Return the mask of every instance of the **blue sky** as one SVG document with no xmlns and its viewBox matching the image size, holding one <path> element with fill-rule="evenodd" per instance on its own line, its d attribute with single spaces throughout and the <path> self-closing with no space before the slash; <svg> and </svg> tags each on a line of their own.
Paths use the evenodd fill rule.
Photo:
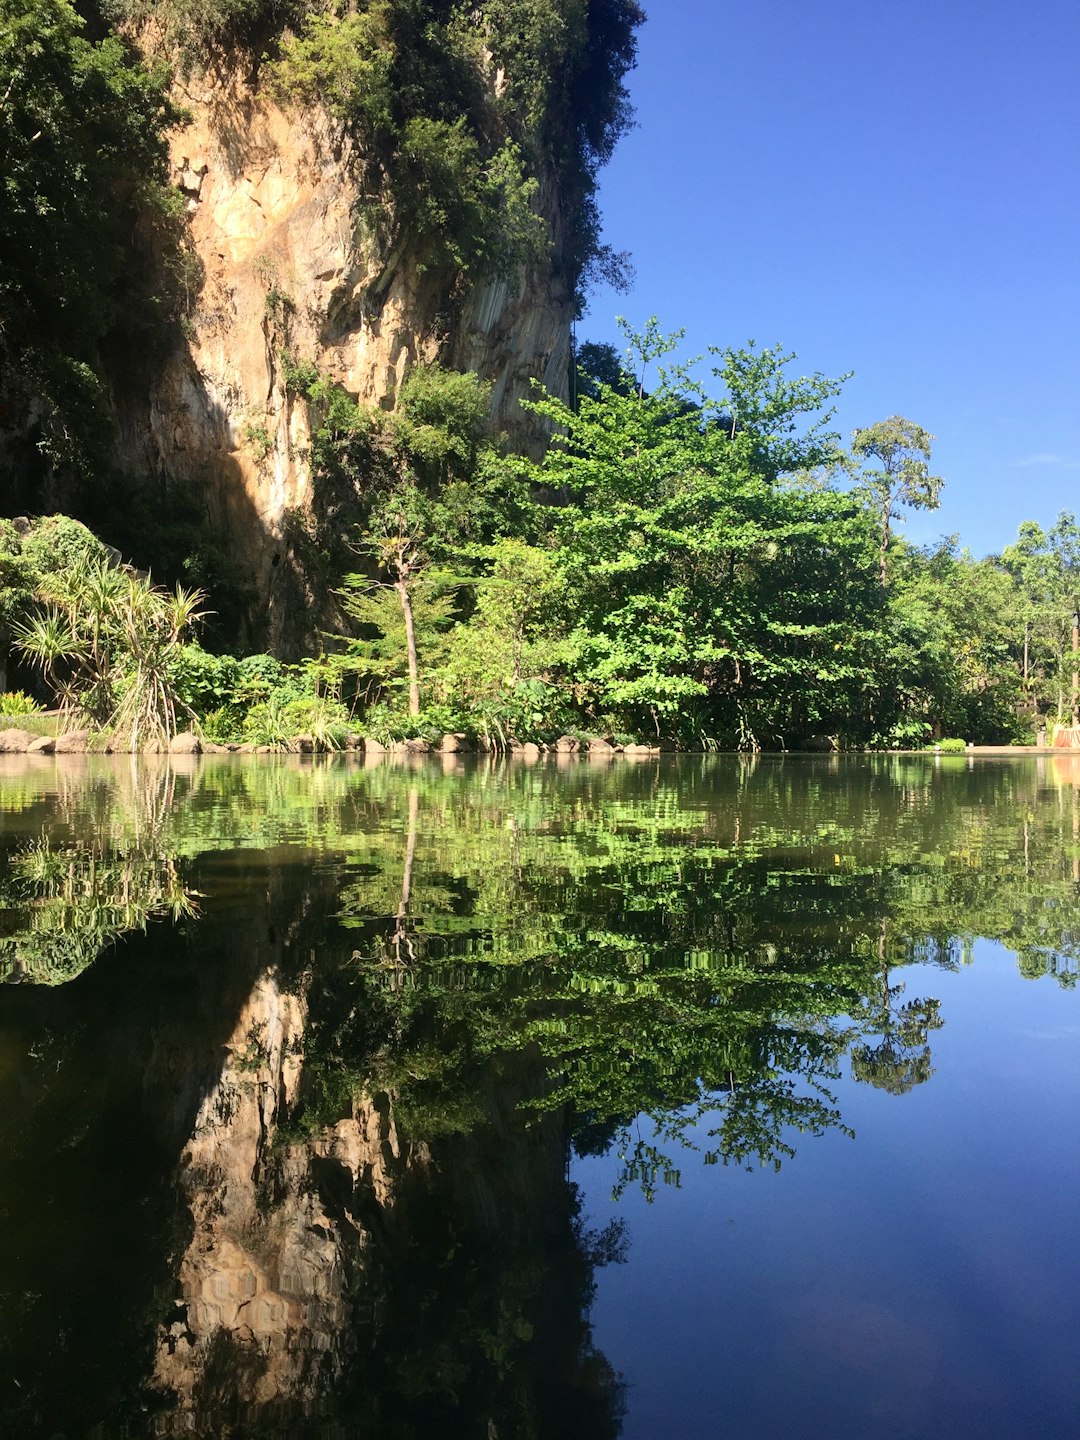
<svg viewBox="0 0 1080 1440">
<path fill-rule="evenodd" d="M 898 412 L 936 434 L 933 469 L 947 480 L 940 511 L 910 517 L 905 533 L 918 544 L 955 531 L 977 555 L 1000 550 L 1028 517 L 1048 526 L 1060 509 L 1080 509 L 1080 7 L 1062 0 L 1036 0 L 1026 8 L 990 0 L 912 0 L 902 5 L 830 0 L 642 0 L 648 16 L 629 86 L 639 121 L 602 174 L 600 199 L 608 242 L 632 253 L 638 278 L 628 296 L 598 291 L 578 331 L 580 339 L 617 340 L 616 314 L 637 325 L 656 313 L 665 329 L 686 328 L 687 353 L 754 340 L 796 351 L 798 372 L 854 373 L 839 403 L 837 424 L 843 433 Z"/>
</svg>

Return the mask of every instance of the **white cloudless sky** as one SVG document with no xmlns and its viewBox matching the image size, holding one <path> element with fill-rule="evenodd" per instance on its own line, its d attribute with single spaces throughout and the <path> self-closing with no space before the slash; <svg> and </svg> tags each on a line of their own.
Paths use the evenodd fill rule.
<svg viewBox="0 0 1080 1440">
<path fill-rule="evenodd" d="M 797 354 L 796 372 L 854 373 L 840 399 L 835 425 L 842 432 L 900 413 L 936 434 L 933 469 L 947 481 L 938 512 L 910 516 L 907 537 L 920 544 L 955 531 L 977 556 L 1008 545 L 1025 518 L 1049 525 L 1061 509 L 1080 511 L 1080 9 L 1065 0 L 1031 0 L 1023 7 L 998 0 L 818 0 L 645 0 L 637 68 L 627 78 L 638 122 L 602 173 L 600 199 L 607 241 L 632 253 L 637 278 L 628 296 L 598 290 L 578 330 L 579 339 L 619 341 L 616 314 L 639 326 L 654 313 L 667 331 L 685 327 L 687 355 L 714 345 L 781 344 Z"/>
</svg>

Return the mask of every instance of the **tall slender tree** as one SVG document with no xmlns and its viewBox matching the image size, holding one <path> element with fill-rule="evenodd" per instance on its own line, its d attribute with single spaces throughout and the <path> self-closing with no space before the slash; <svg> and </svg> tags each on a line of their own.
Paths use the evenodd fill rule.
<svg viewBox="0 0 1080 1440">
<path fill-rule="evenodd" d="M 882 589 L 887 586 L 887 556 L 892 524 L 898 505 L 919 509 L 937 509 L 943 480 L 929 472 L 932 443 L 935 437 L 915 423 L 896 415 L 853 433 L 852 451 L 861 460 L 876 459 L 880 467 L 861 471 L 861 487 L 871 498 L 880 513 L 880 578 Z"/>
</svg>

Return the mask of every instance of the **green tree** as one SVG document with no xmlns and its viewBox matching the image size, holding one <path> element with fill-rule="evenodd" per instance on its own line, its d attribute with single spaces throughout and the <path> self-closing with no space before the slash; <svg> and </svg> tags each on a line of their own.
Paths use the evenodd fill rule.
<svg viewBox="0 0 1080 1440">
<path fill-rule="evenodd" d="M 1059 721 L 1068 718 L 1076 705 L 1073 681 L 1072 618 L 1080 603 L 1080 531 L 1072 512 L 1061 512 L 1048 532 L 1034 522 L 1021 523 L 1016 542 L 1002 551 L 999 564 L 1013 583 L 1018 662 L 1027 706 L 1053 714 Z"/>
<path fill-rule="evenodd" d="M 503 746 L 510 737 L 531 738 L 550 728 L 558 729 L 555 713 L 566 711 L 565 701 L 561 706 L 553 676 L 562 657 L 566 625 L 563 588 L 555 552 L 512 538 L 503 538 L 489 547 L 485 558 L 486 572 L 472 582 L 474 605 L 471 615 L 456 626 L 449 636 L 449 655 L 440 679 L 448 698 L 479 719 L 481 725 Z"/>
<path fill-rule="evenodd" d="M 1009 577 L 994 560 L 977 561 L 959 547 L 956 537 L 948 537 L 936 546 L 921 548 L 895 543 L 888 599 L 888 642 L 877 668 L 882 684 L 877 712 L 878 741 L 890 744 L 919 744 L 931 735 L 959 736 L 985 743 L 1005 743 L 1019 736 L 1018 712 L 1023 699 L 1016 659 L 1016 591 Z"/>
<path fill-rule="evenodd" d="M 882 589 L 887 585 L 887 558 L 892 522 L 898 505 L 921 509 L 937 509 L 943 480 L 928 473 L 933 436 L 920 426 L 899 416 L 892 416 L 883 421 L 852 433 L 852 451 L 861 460 L 877 459 L 880 468 L 863 469 L 860 476 L 860 487 L 870 498 L 880 516 L 880 577 Z"/>
<path fill-rule="evenodd" d="M 791 358 L 778 349 L 714 351 L 714 376 L 723 382 L 723 394 L 713 400 L 684 368 L 665 368 L 676 340 L 662 337 L 654 323 L 632 343 L 624 371 L 639 378 L 633 393 L 596 381 L 596 395 L 581 395 L 576 411 L 550 397 L 535 404 L 560 436 L 536 471 L 536 478 L 571 500 L 551 514 L 573 619 L 571 679 L 595 716 L 615 716 L 623 729 L 742 744 L 789 743 L 822 730 L 850 732 L 861 724 L 868 644 L 881 607 L 868 585 L 868 532 L 861 509 L 848 495 L 799 484 L 796 473 L 835 461 L 838 446 L 822 408 L 841 384 L 819 375 L 790 379 L 785 370 Z M 655 384 L 645 368 L 659 362 Z"/>
<path fill-rule="evenodd" d="M 137 242 L 157 236 L 158 248 L 175 260 L 179 199 L 167 184 L 166 127 L 178 118 L 167 99 L 165 70 L 142 65 L 127 42 L 113 33 L 92 39 L 82 18 L 67 0 L 6 0 L 0 14 L 0 250 L 0 389 L 18 414 L 42 407 L 42 444 L 52 462 L 83 461 L 101 444 L 108 411 L 107 347 L 122 330 L 131 349 L 143 350 L 169 304 L 164 274 L 153 274 Z"/>
<path fill-rule="evenodd" d="M 1016 543 L 1001 550 L 1000 565 L 1013 583 L 1017 626 L 1022 637 L 1021 679 L 1025 704 L 1036 713 L 1047 702 L 1046 683 L 1050 674 L 1057 669 L 1058 612 L 1060 608 L 1060 574 L 1056 556 L 1053 552 L 1046 532 L 1036 522 L 1026 521 L 1019 526 Z"/>
</svg>

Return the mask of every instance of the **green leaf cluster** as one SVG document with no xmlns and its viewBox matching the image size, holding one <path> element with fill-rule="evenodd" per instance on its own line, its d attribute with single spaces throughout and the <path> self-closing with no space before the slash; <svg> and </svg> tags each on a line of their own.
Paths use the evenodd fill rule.
<svg viewBox="0 0 1080 1440">
<path fill-rule="evenodd" d="M 52 462 L 84 461 L 100 453 L 107 434 L 110 361 L 125 351 L 146 351 L 173 309 L 168 270 L 181 266 L 177 224 L 179 199 L 167 184 L 165 130 L 179 118 L 167 99 L 165 70 L 146 66 L 122 37 L 108 32 L 95 39 L 69 0 L 7 0 L 0 15 L 0 252 L 0 392 L 17 412 L 40 412 L 40 444 Z"/>
<path fill-rule="evenodd" d="M 90 533 L 68 521 L 83 549 L 65 561 L 62 548 L 37 579 L 34 596 L 40 605 L 12 627 L 16 647 L 38 667 L 64 709 L 75 721 L 123 736 L 134 750 L 145 742 L 167 740 L 178 730 L 178 698 L 172 670 L 186 631 L 201 617 L 202 593 L 177 587 L 171 595 L 128 567 L 115 563 Z"/>
</svg>

